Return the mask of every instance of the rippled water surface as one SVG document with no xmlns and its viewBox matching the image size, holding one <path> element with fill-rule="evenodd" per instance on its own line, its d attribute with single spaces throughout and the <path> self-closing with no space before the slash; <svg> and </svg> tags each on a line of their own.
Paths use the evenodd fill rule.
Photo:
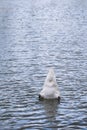
<svg viewBox="0 0 87 130">
<path fill-rule="evenodd" d="M 87 0 L 24 0 L 0 0 L 0 130 L 29 130 L 33 129 L 42 130 L 87 130 Z M 55 70 L 58 85 L 60 90 L 61 96 L 61 102 L 59 105 L 57 101 L 52 100 L 50 101 L 38 101 L 38 94 L 41 90 L 49 67 L 53 67 Z"/>
</svg>

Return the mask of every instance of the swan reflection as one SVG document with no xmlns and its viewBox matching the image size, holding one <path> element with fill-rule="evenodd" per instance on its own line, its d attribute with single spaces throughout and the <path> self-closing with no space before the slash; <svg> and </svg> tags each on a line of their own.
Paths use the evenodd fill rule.
<svg viewBox="0 0 87 130">
<path fill-rule="evenodd" d="M 46 119 L 49 124 L 49 128 L 53 128 L 52 129 L 54 128 L 56 130 L 58 129 L 58 122 L 59 122 L 56 117 L 58 116 L 58 108 L 59 104 L 58 100 L 53 99 L 51 100 L 45 100 L 41 101 L 41 105 L 42 104 L 45 111 L 46 117 Z"/>
</svg>

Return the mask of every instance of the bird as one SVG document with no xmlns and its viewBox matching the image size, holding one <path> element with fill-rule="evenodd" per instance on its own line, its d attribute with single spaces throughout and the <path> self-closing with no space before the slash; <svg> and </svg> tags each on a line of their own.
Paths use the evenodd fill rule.
<svg viewBox="0 0 87 130">
<path fill-rule="evenodd" d="M 55 73 L 54 74 L 54 69 L 52 68 L 50 68 L 46 78 L 42 89 L 40 93 L 39 92 L 39 97 L 40 101 L 42 99 L 58 99 L 59 102 L 60 100 L 60 93 L 57 83 Z"/>
</svg>

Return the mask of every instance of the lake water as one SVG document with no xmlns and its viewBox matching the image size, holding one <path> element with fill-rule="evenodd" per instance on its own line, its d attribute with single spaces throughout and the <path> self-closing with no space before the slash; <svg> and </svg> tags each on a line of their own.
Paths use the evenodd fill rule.
<svg viewBox="0 0 87 130">
<path fill-rule="evenodd" d="M 62 130 L 87 130 L 87 0 L 0 0 L 0 130 Z M 59 105 L 56 100 L 44 101 L 38 101 L 38 95 L 42 88 L 45 79 L 48 72 L 49 67 L 53 67 L 55 71 L 57 81 L 61 95 L 61 101 Z"/>
</svg>

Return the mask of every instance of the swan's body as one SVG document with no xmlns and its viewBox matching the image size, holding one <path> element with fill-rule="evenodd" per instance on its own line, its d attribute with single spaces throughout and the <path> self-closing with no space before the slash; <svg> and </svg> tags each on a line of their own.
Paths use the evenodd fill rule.
<svg viewBox="0 0 87 130">
<path fill-rule="evenodd" d="M 54 72 L 55 71 L 51 68 L 49 71 L 44 84 L 43 87 L 42 91 L 40 92 L 39 97 L 45 99 L 60 99 L 60 95 L 57 84 L 56 79 Z"/>
</svg>

